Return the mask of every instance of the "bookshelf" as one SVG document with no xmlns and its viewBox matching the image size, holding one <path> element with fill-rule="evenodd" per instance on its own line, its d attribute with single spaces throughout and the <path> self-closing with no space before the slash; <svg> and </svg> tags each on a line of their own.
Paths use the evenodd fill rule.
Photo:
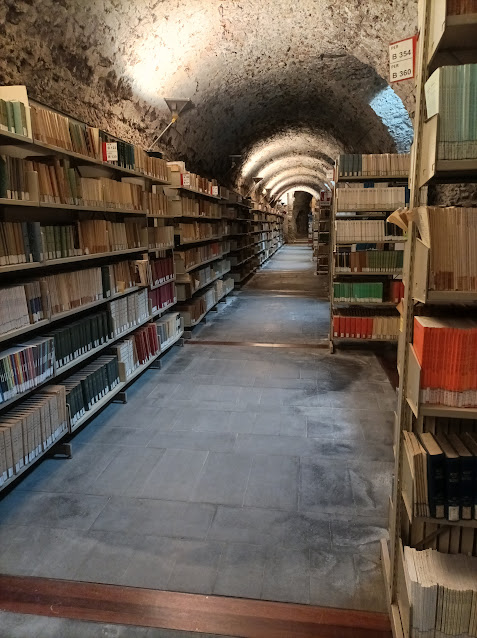
<svg viewBox="0 0 477 638">
<path fill-rule="evenodd" d="M 331 217 L 331 213 L 332 199 L 330 191 L 321 191 L 317 209 L 317 213 L 313 218 L 313 223 L 315 227 L 314 231 L 314 252 L 317 263 L 316 273 L 320 275 L 328 275 L 329 273 Z"/>
<path fill-rule="evenodd" d="M 330 230 L 328 249 L 330 280 L 330 351 L 333 352 L 336 345 L 345 342 L 368 344 L 374 341 L 396 343 L 399 329 L 399 317 L 396 308 L 401 298 L 403 257 L 406 238 L 400 229 L 386 221 L 389 212 L 405 205 L 408 198 L 407 175 L 409 168 L 409 156 L 393 154 L 354 155 L 340 155 L 335 166 L 335 184 L 328 226 Z"/>
<path fill-rule="evenodd" d="M 470 100 L 477 60 L 477 15 L 468 2 L 457 0 L 420 0 L 419 4 L 415 119 L 410 178 L 410 210 L 403 215 L 408 237 L 404 262 L 405 293 L 400 308 L 402 327 L 399 337 L 398 354 L 399 386 L 394 443 L 395 475 L 389 514 L 390 541 L 382 541 L 382 563 L 394 636 L 427 635 L 474 635 L 475 629 L 469 613 L 476 596 L 477 550 L 476 490 L 471 467 L 477 457 L 476 433 L 477 403 L 473 395 L 476 385 L 474 374 L 476 358 L 473 342 L 476 295 L 474 272 L 474 236 L 477 231 L 477 208 L 429 206 L 428 191 L 441 184 L 477 183 L 477 157 L 474 130 L 465 123 L 475 121 L 475 101 Z M 452 87 L 452 104 L 447 104 L 440 97 L 450 87 L 449 78 L 458 79 Z M 422 574 L 438 586 L 424 589 Z M 445 608 L 445 616 L 438 611 Z"/>
</svg>

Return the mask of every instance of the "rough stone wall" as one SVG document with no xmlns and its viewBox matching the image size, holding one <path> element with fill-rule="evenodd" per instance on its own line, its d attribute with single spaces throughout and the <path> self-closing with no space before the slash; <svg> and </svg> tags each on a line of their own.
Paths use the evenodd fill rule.
<svg viewBox="0 0 477 638">
<path fill-rule="evenodd" d="M 281 133 L 291 141 L 298 130 L 309 130 L 334 154 L 340 150 L 379 152 L 392 151 L 401 137 L 410 134 L 401 112 L 388 129 L 369 103 L 387 87 L 387 43 L 415 32 L 416 0 L 349 0 L 343 4 L 328 0 L 302 0 L 292 6 L 287 0 L 135 0 L 5 0 L 0 6 L 0 82 L 27 84 L 31 96 L 126 139 L 148 146 L 155 132 L 162 129 L 170 119 L 161 97 L 190 97 L 196 105 L 163 140 L 168 156 L 187 159 L 192 169 L 227 180 L 239 176 L 230 172 L 229 154 L 243 154 L 244 161 L 255 145 Z M 400 83 L 395 89 L 409 111 L 413 111 L 412 83 Z"/>
</svg>

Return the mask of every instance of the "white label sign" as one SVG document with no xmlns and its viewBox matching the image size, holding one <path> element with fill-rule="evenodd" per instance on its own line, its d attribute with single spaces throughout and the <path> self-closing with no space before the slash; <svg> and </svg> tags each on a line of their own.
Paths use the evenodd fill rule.
<svg viewBox="0 0 477 638">
<path fill-rule="evenodd" d="M 110 162 L 111 161 L 117 161 L 118 159 L 118 149 L 116 141 L 111 143 L 106 143 L 106 161 Z"/>
<path fill-rule="evenodd" d="M 334 178 L 334 171 L 333 169 L 329 169 L 327 170 L 325 175 L 327 180 L 333 180 Z"/>
<path fill-rule="evenodd" d="M 185 187 L 190 187 L 190 173 L 183 173 L 182 176 L 182 185 Z"/>
<path fill-rule="evenodd" d="M 215 196 L 218 196 L 219 192 L 218 186 L 213 185 L 212 188 L 212 192 L 211 194 Z"/>
<path fill-rule="evenodd" d="M 390 83 L 397 82 L 413 78 L 414 76 L 415 51 L 416 45 L 416 36 L 389 44 L 389 61 Z"/>
</svg>

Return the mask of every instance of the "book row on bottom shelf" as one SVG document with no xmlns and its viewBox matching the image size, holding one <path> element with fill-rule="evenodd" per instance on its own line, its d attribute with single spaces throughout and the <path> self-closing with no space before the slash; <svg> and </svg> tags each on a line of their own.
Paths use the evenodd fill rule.
<svg viewBox="0 0 477 638">
<path fill-rule="evenodd" d="M 397 340 L 399 333 L 399 327 L 400 319 L 398 315 L 376 315 L 372 310 L 360 309 L 351 309 L 347 311 L 344 309 L 333 315 L 333 335 L 335 338 L 356 339 L 372 339 L 384 341 L 393 341 Z"/>
<path fill-rule="evenodd" d="M 157 357 L 181 337 L 183 330 L 183 321 L 179 312 L 170 312 L 155 322 L 147 323 L 123 339 L 111 345 L 110 354 L 106 353 L 94 359 L 67 378 L 58 380 L 54 386 L 44 386 L 26 398 L 16 407 L 0 414 L 0 486 L 19 473 L 41 455 L 64 434 L 77 428 L 94 412 L 96 407 L 108 400 Z"/>
<path fill-rule="evenodd" d="M 209 310 L 215 306 L 218 302 L 233 290 L 234 286 L 234 280 L 231 278 L 223 280 L 219 279 L 188 301 L 180 303 L 177 307 L 184 318 L 184 324 L 186 328 L 193 327 L 203 319 Z"/>
</svg>

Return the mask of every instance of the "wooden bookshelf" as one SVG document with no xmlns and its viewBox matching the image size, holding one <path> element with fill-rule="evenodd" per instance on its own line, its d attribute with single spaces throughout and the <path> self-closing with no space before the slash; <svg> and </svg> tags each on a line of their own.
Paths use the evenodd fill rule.
<svg viewBox="0 0 477 638">
<path fill-rule="evenodd" d="M 335 301 L 334 284 L 362 280 L 366 283 L 371 278 L 373 282 L 383 282 L 383 294 L 387 294 L 386 281 L 402 279 L 402 269 L 398 268 L 369 271 L 342 271 L 337 267 L 336 262 L 340 247 L 352 249 L 356 244 L 372 244 L 381 246 L 405 243 L 407 237 L 401 236 L 385 235 L 382 239 L 370 240 L 354 238 L 345 240 L 337 238 L 337 223 L 358 221 L 363 223 L 376 221 L 384 223 L 387 215 L 386 211 L 394 211 L 399 205 L 381 206 L 361 206 L 350 204 L 344 206 L 340 203 L 338 182 L 364 182 L 373 181 L 370 176 L 364 175 L 339 176 L 341 161 L 337 159 L 335 166 L 335 173 L 338 177 L 333 193 L 329 226 L 327 226 L 329 250 L 326 261 L 329 265 L 330 323 L 329 337 L 330 343 L 330 352 L 334 352 L 335 344 L 347 341 L 368 344 L 374 341 L 387 341 L 395 344 L 397 339 L 365 339 L 354 337 L 342 337 L 334 336 L 334 331 L 333 319 L 340 310 L 358 308 L 375 308 L 378 317 L 380 310 L 396 308 L 396 303 L 386 301 L 373 303 L 354 301 L 349 303 L 342 300 Z M 406 182 L 407 178 L 402 175 L 379 175 L 379 181 L 390 181 L 394 187 L 397 182 Z M 376 162 L 381 162 L 381 155 L 372 155 Z"/>
<path fill-rule="evenodd" d="M 461 290 L 431 290 L 430 255 L 434 248 L 430 234 L 425 234 L 422 214 L 426 208 L 428 184 L 477 182 L 477 158 L 462 160 L 441 160 L 437 155 L 439 115 L 427 119 L 425 83 L 436 68 L 447 65 L 457 65 L 477 62 L 477 14 L 447 15 L 448 1 L 419 0 L 419 37 L 417 48 L 416 104 L 410 181 L 411 191 L 410 206 L 414 214 L 409 220 L 403 277 L 406 285 L 401 311 L 402 323 L 398 351 L 399 383 L 396 426 L 394 442 L 395 462 L 394 480 L 389 519 L 389 543 L 382 542 L 382 553 L 386 590 L 393 628 L 393 636 L 410 636 L 414 609 L 410 581 L 404 559 L 404 546 L 413 547 L 420 550 L 429 548 L 448 554 L 462 553 L 475 556 L 477 520 L 450 521 L 446 519 L 414 515 L 414 499 L 419 490 L 413 464 L 404 442 L 404 431 L 407 437 L 425 432 L 458 434 L 466 430 L 465 420 L 477 419 L 477 407 L 461 408 L 423 403 L 421 389 L 421 370 L 414 346 L 414 319 L 418 316 L 445 316 L 447 306 L 464 305 L 458 315 L 461 319 L 469 315 L 464 306 L 477 302 L 477 293 Z M 459 251 L 459 246 L 454 244 L 447 270 L 452 271 L 453 260 Z"/>
</svg>

